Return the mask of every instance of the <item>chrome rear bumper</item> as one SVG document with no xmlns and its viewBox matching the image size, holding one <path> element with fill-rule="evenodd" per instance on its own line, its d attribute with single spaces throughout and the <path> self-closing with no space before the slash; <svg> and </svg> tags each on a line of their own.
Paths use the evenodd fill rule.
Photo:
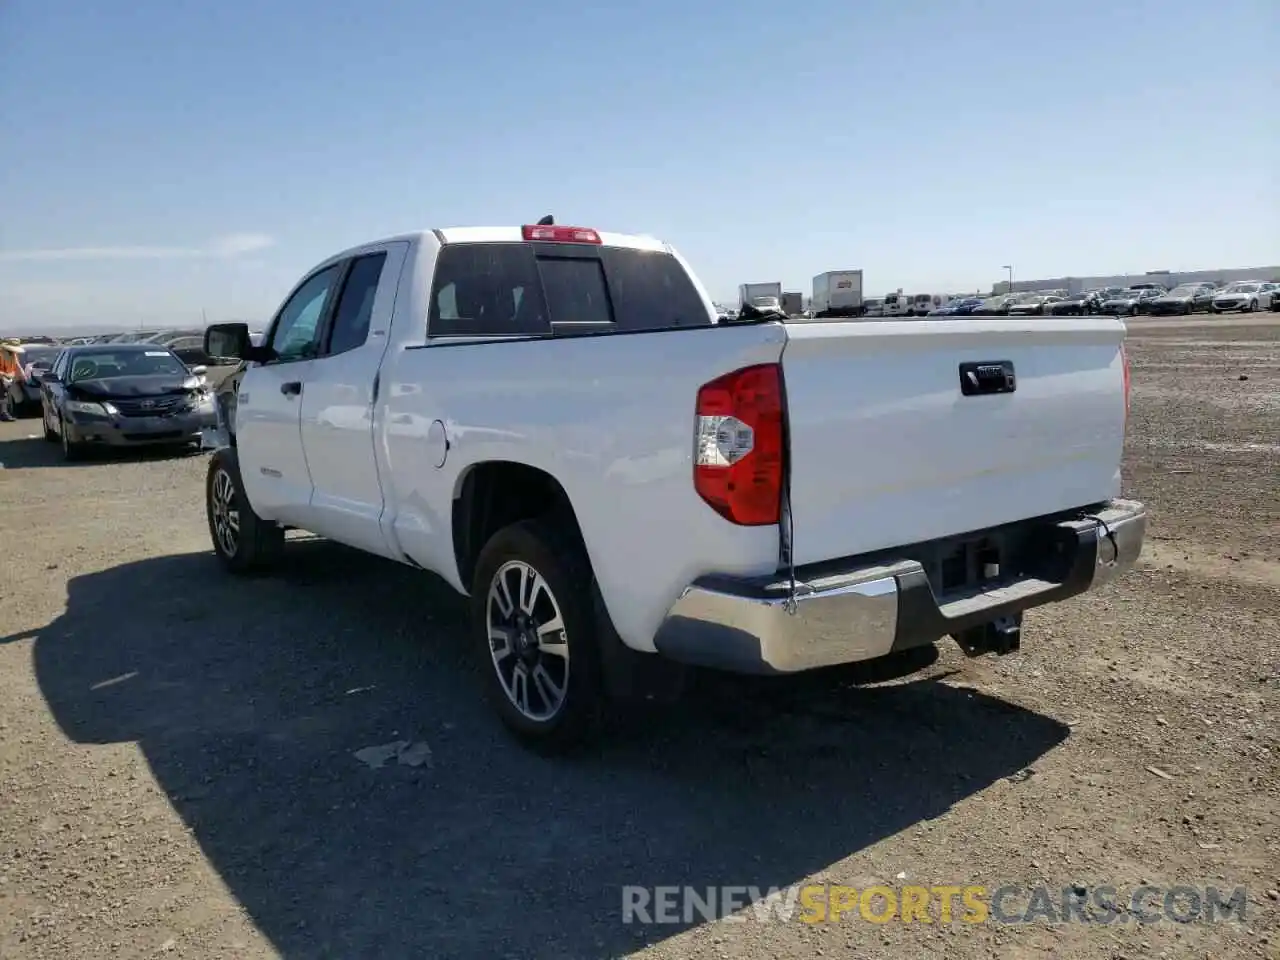
<svg viewBox="0 0 1280 960">
<path fill-rule="evenodd" d="M 802 578 L 799 570 L 794 598 L 788 581 L 706 577 L 689 586 L 670 610 L 654 641 L 659 653 L 682 662 L 747 673 L 787 673 L 876 658 L 908 648 L 934 643 L 946 636 L 1102 586 L 1132 566 L 1140 554 L 1145 535 L 1147 513 L 1143 503 L 1115 499 L 1078 518 L 1042 524 L 1052 563 L 1044 568 L 937 597 L 921 563 L 908 559 L 835 569 L 826 564 L 817 576 Z"/>
</svg>

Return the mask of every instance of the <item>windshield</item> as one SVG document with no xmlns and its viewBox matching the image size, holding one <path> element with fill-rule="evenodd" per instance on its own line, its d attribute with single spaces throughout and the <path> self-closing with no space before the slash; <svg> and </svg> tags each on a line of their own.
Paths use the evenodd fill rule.
<svg viewBox="0 0 1280 960">
<path fill-rule="evenodd" d="M 177 357 L 167 350 L 104 350 L 79 353 L 72 358 L 69 382 L 73 383 L 91 379 L 106 379 L 131 376 L 168 375 L 187 377 L 190 373 Z"/>
<path fill-rule="evenodd" d="M 1243 293 L 1252 293 L 1258 291 L 1260 285 L 1256 283 L 1236 283 L 1228 286 L 1223 292 L 1228 294 Z"/>
<path fill-rule="evenodd" d="M 1172 290 L 1169 295 L 1172 296 L 1192 296 L 1199 292 L 1202 288 L 1198 285 L 1180 285 Z"/>
</svg>

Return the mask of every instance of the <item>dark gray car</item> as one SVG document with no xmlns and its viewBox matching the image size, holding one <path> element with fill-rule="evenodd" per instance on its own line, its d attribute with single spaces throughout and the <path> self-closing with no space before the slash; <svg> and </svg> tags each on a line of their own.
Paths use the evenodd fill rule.
<svg viewBox="0 0 1280 960">
<path fill-rule="evenodd" d="M 133 447 L 165 444 L 177 446 L 199 442 L 201 432 L 216 423 L 213 400 L 203 380 L 204 367 L 188 368 L 171 350 L 148 343 L 110 343 L 71 347 L 62 351 L 52 369 L 41 378 L 41 391 L 45 440 L 61 441 L 65 457 L 72 461 L 93 447 Z"/>
<path fill-rule="evenodd" d="M 1163 289 L 1145 288 L 1127 290 L 1104 301 L 1101 306 L 1100 313 L 1112 315 L 1131 316 L 1146 312 L 1150 303 L 1164 293 Z"/>
</svg>

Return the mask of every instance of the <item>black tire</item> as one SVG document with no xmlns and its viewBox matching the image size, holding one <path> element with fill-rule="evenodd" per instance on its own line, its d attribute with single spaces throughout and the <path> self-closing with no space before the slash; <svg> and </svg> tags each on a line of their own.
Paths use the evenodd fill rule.
<svg viewBox="0 0 1280 960">
<path fill-rule="evenodd" d="M 46 442 L 57 443 L 59 439 L 57 432 L 51 429 L 48 422 L 46 415 L 42 408 L 42 417 L 43 437 Z"/>
<path fill-rule="evenodd" d="M 60 435 L 63 459 L 69 463 L 82 462 L 86 457 L 86 451 L 82 444 L 70 440 L 66 420 L 62 419 L 61 424 Z"/>
<path fill-rule="evenodd" d="M 540 752 L 558 752 L 591 742 L 599 737 L 606 697 L 600 654 L 599 623 L 592 608 L 593 576 L 588 559 L 570 523 L 537 519 L 519 522 L 494 533 L 478 557 L 471 592 L 471 627 L 475 652 L 485 679 L 486 693 L 506 728 L 525 745 Z M 504 657 L 495 657 L 489 629 L 490 607 L 497 618 L 502 607 L 490 601 L 490 593 L 501 570 L 504 577 L 519 578 L 519 568 L 511 565 L 522 565 L 540 576 L 553 605 L 548 607 L 542 592 L 532 602 L 532 628 L 508 634 L 507 646 L 514 649 Z M 563 627 L 557 644 L 564 643 L 566 658 L 532 650 L 519 651 L 521 636 L 532 638 L 539 623 L 544 623 L 557 607 Z M 539 669 L 564 691 L 557 705 L 552 704 L 537 679 Z M 523 686 L 526 711 L 516 705 L 517 693 L 507 694 L 508 685 L 514 691 Z M 524 681 L 516 683 L 515 670 L 523 669 Z M 545 709 L 535 710 L 535 701 Z M 508 587 L 519 580 L 508 579 Z"/>
<path fill-rule="evenodd" d="M 236 449 L 224 448 L 215 452 L 209 464 L 206 482 L 206 511 L 211 539 L 215 553 L 229 571 L 242 575 L 265 571 L 277 562 L 283 550 L 285 531 L 276 524 L 263 520 L 254 512 L 245 496 Z M 234 511 L 234 517 L 228 517 L 215 502 L 222 503 L 224 491 L 228 494 L 225 505 L 228 512 Z M 232 536 L 227 536 L 226 522 L 233 518 L 238 528 Z"/>
</svg>

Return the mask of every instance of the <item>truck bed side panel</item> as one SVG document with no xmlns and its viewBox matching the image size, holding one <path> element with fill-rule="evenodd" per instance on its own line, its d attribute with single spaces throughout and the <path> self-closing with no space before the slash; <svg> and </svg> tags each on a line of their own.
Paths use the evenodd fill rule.
<svg viewBox="0 0 1280 960">
<path fill-rule="evenodd" d="M 605 603 L 620 635 L 633 648 L 653 650 L 653 636 L 664 614 L 690 582 L 707 573 L 764 574 L 777 569 L 778 527 L 740 527 L 723 520 L 695 494 L 692 481 L 693 422 L 697 387 L 732 369 L 779 359 L 786 334 L 779 324 L 644 333 L 394 348 L 384 367 L 383 449 L 389 462 L 391 527 L 404 552 L 420 564 L 437 570 L 464 592 L 452 556 L 439 556 L 451 541 L 451 502 L 471 466 L 489 461 L 513 461 L 542 469 L 558 480 L 572 502 Z M 451 444 L 443 467 L 436 467 L 427 434 L 436 419 L 445 423 Z"/>
</svg>

